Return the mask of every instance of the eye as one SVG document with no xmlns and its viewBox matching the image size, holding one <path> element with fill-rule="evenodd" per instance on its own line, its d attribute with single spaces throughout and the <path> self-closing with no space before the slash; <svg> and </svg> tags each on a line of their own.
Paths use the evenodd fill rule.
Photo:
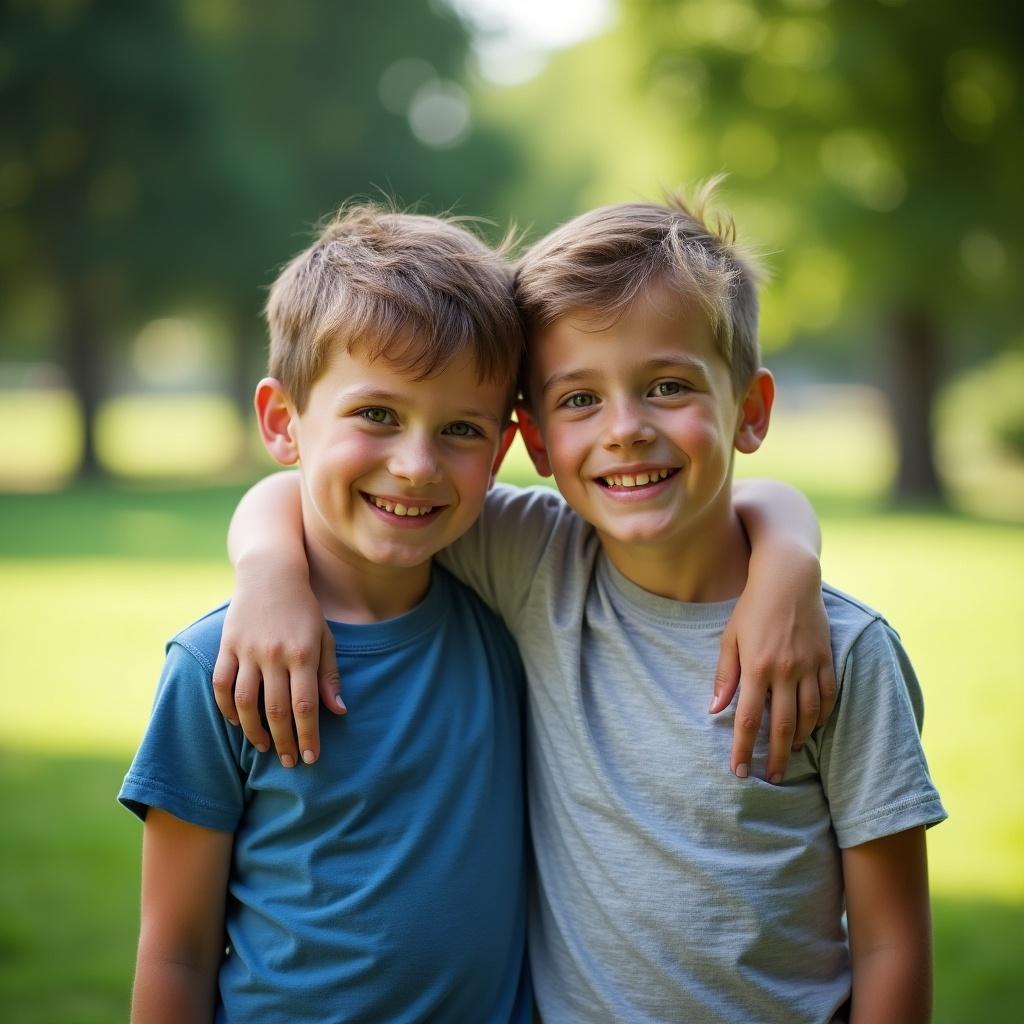
<svg viewBox="0 0 1024 1024">
<path fill-rule="evenodd" d="M 391 410 L 383 407 L 369 407 L 358 411 L 358 415 L 369 422 L 380 425 L 394 425 L 396 421 L 394 415 Z"/>
<path fill-rule="evenodd" d="M 657 382 L 652 388 L 650 393 L 652 397 L 663 398 L 674 397 L 679 395 L 690 388 L 682 382 L 677 380 L 667 380 Z"/>
<path fill-rule="evenodd" d="M 482 431 L 472 424 L 464 421 L 457 421 L 450 424 L 445 427 L 443 433 L 460 438 L 465 438 L 480 437 L 484 436 Z"/>
<path fill-rule="evenodd" d="M 572 409 L 581 409 L 590 407 L 596 403 L 597 399 L 595 395 L 585 392 L 577 392 L 571 394 L 564 399 L 560 404 L 564 407 Z"/>
</svg>

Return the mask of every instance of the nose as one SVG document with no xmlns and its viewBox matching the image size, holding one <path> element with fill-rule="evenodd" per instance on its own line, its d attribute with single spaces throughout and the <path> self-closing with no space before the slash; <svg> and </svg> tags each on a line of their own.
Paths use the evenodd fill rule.
<svg viewBox="0 0 1024 1024">
<path fill-rule="evenodd" d="M 638 445 L 651 444 L 655 436 L 653 428 L 645 417 L 639 404 L 631 400 L 625 399 L 617 402 L 609 402 L 607 406 L 608 419 L 605 433 L 604 444 L 606 448 L 613 449 L 629 448 Z"/>
<path fill-rule="evenodd" d="M 414 486 L 422 486 L 438 482 L 441 476 L 440 465 L 435 448 L 430 438 L 425 436 L 407 435 L 396 446 L 389 459 L 388 470 L 395 477 L 406 481 Z"/>
</svg>

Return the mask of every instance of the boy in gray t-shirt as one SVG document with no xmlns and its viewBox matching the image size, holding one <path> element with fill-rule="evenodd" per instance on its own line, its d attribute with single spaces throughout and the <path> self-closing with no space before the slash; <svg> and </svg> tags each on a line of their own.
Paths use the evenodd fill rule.
<svg viewBox="0 0 1024 1024">
<path fill-rule="evenodd" d="M 565 502 L 550 491 L 494 488 L 479 522 L 441 557 L 501 613 L 520 644 L 529 684 L 527 756 L 531 826 L 537 868 L 529 953 L 540 1012 L 549 1024 L 590 1021 L 914 1022 L 929 1019 L 931 993 L 930 925 L 924 829 L 946 817 L 920 748 L 921 691 L 897 636 L 878 614 L 828 586 L 823 588 L 839 691 L 836 711 L 794 755 L 778 785 L 727 772 L 734 710 L 710 719 L 704 701 L 726 623 L 747 578 L 751 549 L 732 500 L 733 453 L 756 451 L 767 432 L 775 385 L 758 360 L 756 273 L 726 233 L 710 228 L 703 217 L 704 195 L 694 211 L 675 198 L 666 205 L 635 203 L 595 210 L 554 232 L 527 252 L 517 272 L 518 298 L 531 340 L 519 426 L 539 472 L 554 476 Z M 753 759 L 764 762 L 768 729 L 759 735 Z M 281 533 L 279 504 L 273 511 L 277 542 Z"/>
</svg>

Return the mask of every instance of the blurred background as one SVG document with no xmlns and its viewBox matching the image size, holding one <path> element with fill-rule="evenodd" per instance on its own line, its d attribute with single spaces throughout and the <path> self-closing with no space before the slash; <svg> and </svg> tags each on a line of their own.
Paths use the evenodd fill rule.
<svg viewBox="0 0 1024 1024">
<path fill-rule="evenodd" d="M 5 821 L 0 846 L 0 993 L 7 1022 L 106 1022 L 126 1019 L 137 929 L 139 828 L 114 799 L 146 718 L 166 638 L 231 590 L 223 543 L 228 516 L 246 485 L 267 471 L 249 409 L 266 353 L 259 311 L 277 266 L 308 242 L 315 223 L 349 196 L 389 197 L 422 210 L 481 216 L 480 232 L 496 241 L 513 221 L 532 239 L 591 205 L 643 198 L 726 171 L 719 199 L 773 273 L 763 297 L 762 343 L 781 390 L 769 442 L 739 472 L 788 479 L 810 495 L 823 522 L 825 577 L 882 609 L 901 632 L 926 690 L 925 749 L 952 818 L 930 835 L 936 934 L 936 1021 L 1018 1021 L 1024 991 L 1017 950 L 1024 925 L 1024 711 L 1019 649 L 1024 577 L 1024 322 L 1021 298 L 1024 8 L 1010 2 L 935 0 L 372 0 L 179 0 L 0 0 L 0 759 Z M 506 478 L 532 481 L 524 455 L 513 452 Z"/>
</svg>

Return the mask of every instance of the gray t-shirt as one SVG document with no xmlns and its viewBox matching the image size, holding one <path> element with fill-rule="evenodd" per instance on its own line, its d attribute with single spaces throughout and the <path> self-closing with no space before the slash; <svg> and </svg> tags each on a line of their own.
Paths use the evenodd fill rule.
<svg viewBox="0 0 1024 1024">
<path fill-rule="evenodd" d="M 876 612 L 830 587 L 823 587 L 840 693 L 835 713 L 791 761 L 782 786 L 734 778 L 729 770 L 734 707 L 713 718 L 707 712 L 721 633 L 736 602 L 686 604 L 654 596 L 631 583 L 609 563 L 594 532 L 549 489 L 518 490 L 500 486 L 492 490 L 479 523 L 443 556 L 443 562 L 501 613 L 519 644 L 528 678 L 528 791 L 537 874 L 530 928 L 530 954 L 538 1005 L 546 1022 L 827 1022 L 844 1020 L 850 989 L 840 849 L 945 818 L 918 739 L 923 707 L 917 679 L 895 633 Z M 768 737 L 763 727 L 752 766 L 763 773 Z"/>
</svg>

